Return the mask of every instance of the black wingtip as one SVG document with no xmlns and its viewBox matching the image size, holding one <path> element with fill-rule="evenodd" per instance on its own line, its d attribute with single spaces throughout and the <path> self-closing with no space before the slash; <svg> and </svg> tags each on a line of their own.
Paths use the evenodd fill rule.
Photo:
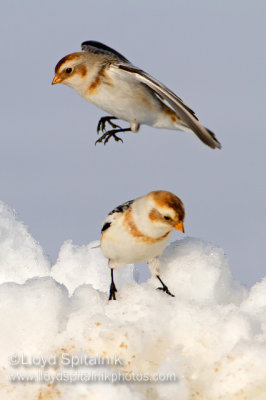
<svg viewBox="0 0 266 400">
<path fill-rule="evenodd" d="M 96 41 L 84 41 L 81 45 L 81 47 L 82 51 L 86 51 L 88 47 L 91 52 L 99 53 L 106 52 L 114 55 L 120 59 L 125 62 L 129 62 L 124 56 L 115 50 L 104 44 L 100 42 Z"/>
<path fill-rule="evenodd" d="M 221 144 L 217 139 L 214 133 L 208 129 L 206 128 L 205 128 L 210 135 L 213 140 L 216 143 L 213 143 L 213 146 L 210 146 L 215 149 L 215 148 L 222 149 L 222 145 Z"/>
<path fill-rule="evenodd" d="M 213 132 L 206 128 L 209 133 L 215 142 L 215 144 L 216 148 L 221 150 L 222 146 L 220 142 L 219 141 L 218 139 L 217 141 L 215 134 Z"/>
</svg>

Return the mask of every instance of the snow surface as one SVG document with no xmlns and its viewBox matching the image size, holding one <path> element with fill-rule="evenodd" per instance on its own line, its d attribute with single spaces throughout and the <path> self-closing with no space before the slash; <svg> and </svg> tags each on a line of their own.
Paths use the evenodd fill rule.
<svg viewBox="0 0 266 400">
<path fill-rule="evenodd" d="M 222 249 L 198 239 L 188 238 L 171 243 L 162 256 L 162 277 L 176 297 L 172 298 L 155 289 L 158 285 L 154 278 L 142 284 L 136 283 L 133 278 L 133 265 L 115 272 L 116 280 L 119 284 L 118 300 L 109 302 L 108 295 L 110 274 L 106 260 L 101 253 L 98 241 L 85 246 L 76 246 L 69 240 L 62 245 L 56 264 L 51 266 L 38 243 L 31 237 L 26 228 L 6 205 L 0 202 L 0 321 L 0 400 L 43 400 L 75 400 L 79 399 L 134 400 L 154 399 L 163 400 L 187 400 L 246 399 L 266 400 L 266 278 L 248 290 L 232 280 L 227 260 Z M 176 374 L 176 382 L 77 383 L 53 384 L 44 382 L 26 383 L 10 382 L 9 376 L 18 374 L 22 376 L 37 375 L 40 371 L 53 376 L 63 371 L 69 373 L 120 374 L 125 377 Z M 62 355 L 120 358 L 124 365 L 69 368 L 60 364 L 44 368 L 38 366 L 12 365 L 15 354 L 28 360 L 41 356 L 47 360 L 54 357 L 62 361 Z"/>
</svg>

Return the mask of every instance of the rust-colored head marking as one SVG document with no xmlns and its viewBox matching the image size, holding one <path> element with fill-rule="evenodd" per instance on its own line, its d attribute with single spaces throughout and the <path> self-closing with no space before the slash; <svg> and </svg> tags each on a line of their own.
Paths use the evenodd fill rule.
<svg viewBox="0 0 266 400">
<path fill-rule="evenodd" d="M 67 55 L 60 60 L 57 64 L 55 68 L 55 74 L 59 74 L 62 66 L 67 62 L 72 61 L 76 59 L 76 60 L 84 56 L 84 53 L 79 52 L 75 52 L 77 53 L 74 53 Z"/>
<path fill-rule="evenodd" d="M 164 191 L 154 191 L 149 194 L 153 199 L 155 204 L 155 205 L 159 207 L 160 208 L 170 208 L 174 210 L 178 216 L 180 221 L 183 221 L 185 217 L 185 211 L 184 206 L 181 200 L 175 195 L 170 192 Z"/>
<path fill-rule="evenodd" d="M 82 77 L 86 76 L 88 70 L 87 67 L 83 61 L 84 55 L 83 53 L 72 53 L 62 58 L 57 64 L 55 68 L 55 75 L 52 84 L 63 83 L 68 84 L 69 82 L 68 78 L 79 75 Z"/>
</svg>

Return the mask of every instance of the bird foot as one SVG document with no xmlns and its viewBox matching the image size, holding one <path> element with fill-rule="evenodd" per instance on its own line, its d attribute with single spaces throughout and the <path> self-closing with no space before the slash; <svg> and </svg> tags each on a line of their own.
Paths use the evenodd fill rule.
<svg viewBox="0 0 266 400">
<path fill-rule="evenodd" d="M 168 294 L 169 295 L 173 297 L 175 297 L 169 290 L 167 286 L 166 286 L 162 280 L 159 275 L 156 275 L 156 276 L 162 285 L 163 286 L 156 289 L 161 290 L 162 290 Z"/>
<path fill-rule="evenodd" d="M 117 291 L 116 287 L 113 281 L 110 286 L 109 299 L 110 300 L 116 300 L 116 296 L 115 294 Z"/>
<path fill-rule="evenodd" d="M 174 295 L 169 291 L 168 287 L 164 285 L 163 287 L 159 287 L 156 289 L 161 290 L 165 292 L 172 297 L 175 297 L 175 295 Z"/>
<path fill-rule="evenodd" d="M 157 275 L 156 276 L 159 280 L 161 282 L 162 286 L 161 288 L 157 288 L 157 289 L 162 290 L 166 293 L 170 295 L 169 296 L 175 297 L 175 295 L 171 293 L 167 286 L 163 282 L 160 277 L 161 276 Z"/>
<path fill-rule="evenodd" d="M 101 131 L 102 132 L 104 133 L 106 129 L 106 123 L 108 122 L 111 126 L 113 128 L 117 128 L 121 129 L 122 128 L 111 121 L 111 120 L 116 119 L 118 118 L 111 116 L 105 116 L 107 117 L 102 117 L 99 121 L 97 128 L 97 133 L 98 135 Z"/>
<path fill-rule="evenodd" d="M 120 128 L 121 129 L 115 129 L 105 132 L 97 141 L 96 139 L 95 146 L 98 143 L 104 142 L 104 146 L 108 142 L 111 137 L 112 137 L 116 140 L 114 141 L 121 141 L 123 144 L 123 140 L 116 135 L 116 133 L 121 132 L 125 131 L 124 130 Z"/>
</svg>

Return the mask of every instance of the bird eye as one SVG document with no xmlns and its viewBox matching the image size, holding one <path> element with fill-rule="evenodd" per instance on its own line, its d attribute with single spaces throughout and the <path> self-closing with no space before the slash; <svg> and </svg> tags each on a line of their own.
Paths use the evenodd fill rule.
<svg viewBox="0 0 266 400">
<path fill-rule="evenodd" d="M 171 218 L 168 216 L 164 216 L 165 221 L 166 220 L 170 220 Z"/>
<path fill-rule="evenodd" d="M 67 68 L 66 70 L 66 74 L 67 72 L 68 74 L 72 72 L 72 68 Z"/>
</svg>

